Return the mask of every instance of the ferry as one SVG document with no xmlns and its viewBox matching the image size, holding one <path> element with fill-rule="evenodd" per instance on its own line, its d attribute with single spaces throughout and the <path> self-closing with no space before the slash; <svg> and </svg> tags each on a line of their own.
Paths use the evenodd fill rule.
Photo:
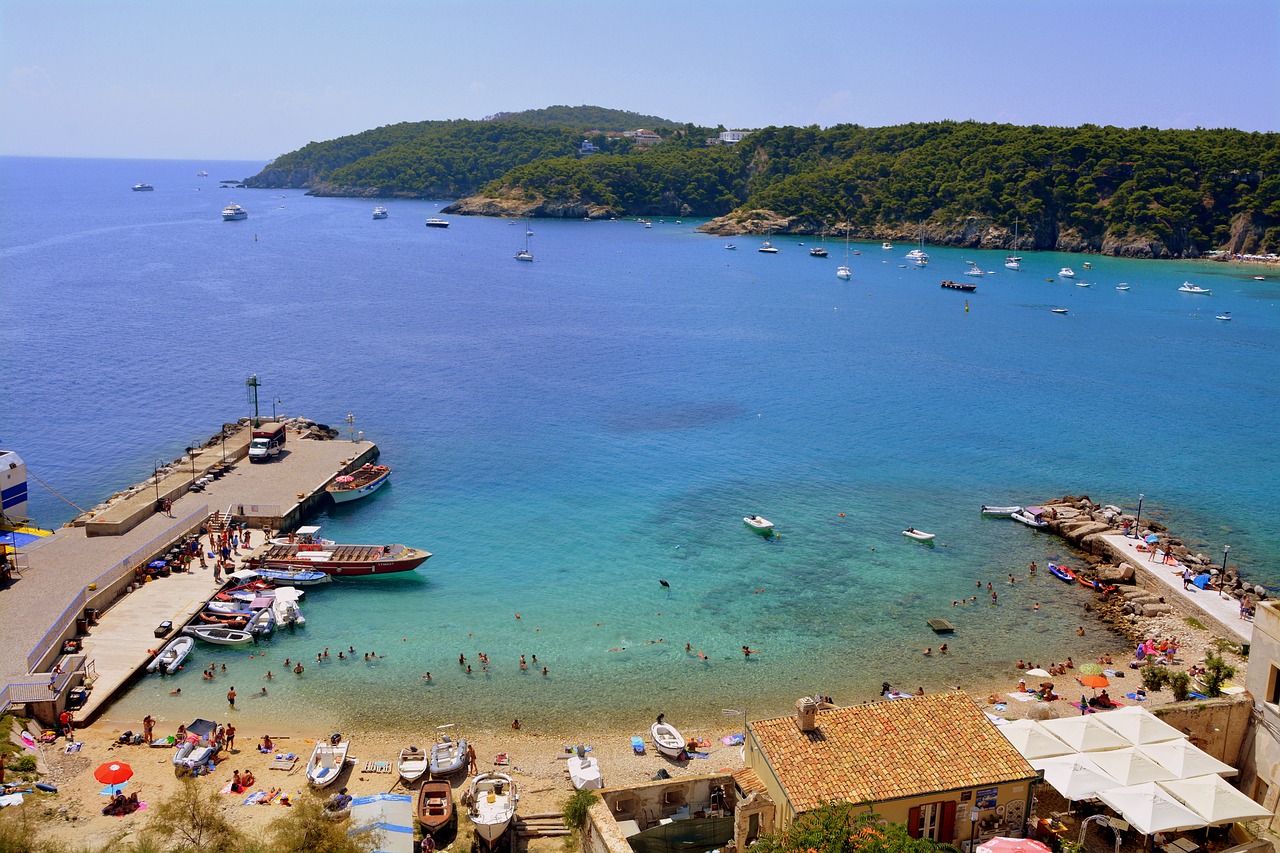
<svg viewBox="0 0 1280 853">
<path fill-rule="evenodd" d="M 231 203 L 222 210 L 222 219 L 226 221 L 246 220 L 248 216 L 248 211 L 243 208 L 239 205 L 235 203 Z"/>
</svg>

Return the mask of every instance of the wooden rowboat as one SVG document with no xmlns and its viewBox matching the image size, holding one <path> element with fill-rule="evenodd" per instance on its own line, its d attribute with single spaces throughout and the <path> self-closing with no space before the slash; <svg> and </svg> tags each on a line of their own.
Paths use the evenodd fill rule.
<svg viewBox="0 0 1280 853">
<path fill-rule="evenodd" d="M 425 834 L 433 836 L 450 825 L 456 814 L 452 794 L 451 783 L 443 780 L 430 780 L 423 783 L 418 793 L 417 812 L 418 820 Z"/>
</svg>

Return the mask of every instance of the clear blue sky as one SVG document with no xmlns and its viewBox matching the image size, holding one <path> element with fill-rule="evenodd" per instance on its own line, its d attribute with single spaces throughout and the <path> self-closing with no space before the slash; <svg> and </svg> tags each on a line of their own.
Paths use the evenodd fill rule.
<svg viewBox="0 0 1280 853">
<path fill-rule="evenodd" d="M 845 0 L 841 2 L 774 2 L 702 0 L 362 0 L 358 2 L 247 0 L 0 0 L 0 57 L 5 79 L 0 109 L 0 154 L 267 160 L 305 144 L 400 121 L 464 118 L 558 104 L 591 104 L 730 128 L 853 122 L 868 126 L 948 119 L 1076 126 L 1083 123 L 1280 131 L 1280 2 L 1276 0 Z"/>
</svg>

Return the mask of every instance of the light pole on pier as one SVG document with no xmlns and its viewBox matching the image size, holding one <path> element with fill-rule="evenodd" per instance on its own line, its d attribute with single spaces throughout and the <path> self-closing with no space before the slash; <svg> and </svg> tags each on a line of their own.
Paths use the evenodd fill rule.
<svg viewBox="0 0 1280 853">
<path fill-rule="evenodd" d="M 348 425 L 352 443 L 356 441 L 354 431 L 355 418 L 353 413 L 349 412 L 346 417 L 346 422 Z"/>
<path fill-rule="evenodd" d="M 161 507 L 161 502 L 159 486 L 160 479 L 159 476 L 159 469 L 164 464 L 159 460 L 154 460 L 153 466 L 154 474 L 154 481 L 156 497 L 156 511 L 159 511 Z"/>
<path fill-rule="evenodd" d="M 1143 501 L 1146 496 L 1140 492 L 1139 501 L 1134 528 L 1134 533 L 1136 537 L 1140 537 L 1139 528 L 1140 530 L 1140 520 Z"/>
<path fill-rule="evenodd" d="M 191 483 L 194 485 L 196 477 L 196 463 L 195 461 L 196 453 L 200 448 L 200 443 L 198 440 L 193 442 L 185 449 L 190 458 L 191 466 Z"/>
<path fill-rule="evenodd" d="M 1228 555 L 1231 549 L 1229 545 L 1224 545 L 1223 550 L 1223 559 L 1222 570 L 1219 581 L 1219 589 L 1220 597 L 1225 597 L 1225 589 Z"/>
<path fill-rule="evenodd" d="M 282 404 L 282 400 L 278 398 L 273 398 L 273 422 L 277 419 L 277 415 L 276 406 Z"/>
<path fill-rule="evenodd" d="M 259 423 L 258 389 L 261 385 L 256 374 L 251 374 L 246 380 L 246 385 L 248 389 L 248 396 L 253 404 L 254 414 L 252 426 L 257 427 Z"/>
</svg>

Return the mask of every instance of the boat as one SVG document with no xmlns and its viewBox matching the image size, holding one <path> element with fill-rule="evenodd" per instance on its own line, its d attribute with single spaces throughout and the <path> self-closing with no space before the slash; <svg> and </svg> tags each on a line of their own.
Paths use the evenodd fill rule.
<svg viewBox="0 0 1280 853">
<path fill-rule="evenodd" d="M 342 739 L 338 733 L 327 739 L 318 741 L 306 766 L 306 776 L 310 785 L 317 788 L 322 788 L 332 784 L 338 779 L 346 762 L 350 742 Z"/>
<path fill-rule="evenodd" d="M 190 625 L 183 629 L 182 633 L 196 638 L 208 643 L 219 645 L 241 645 L 254 642 L 254 636 L 244 630 L 214 625 Z"/>
<path fill-rule="evenodd" d="M 942 280 L 941 287 L 945 289 L 950 289 L 968 292 L 975 292 L 977 288 L 977 284 L 965 283 L 958 283 L 952 280 Z"/>
<path fill-rule="evenodd" d="M 577 790 L 585 790 L 600 789 L 604 787 L 598 759 L 587 755 L 584 748 L 579 746 L 574 754 L 570 755 L 567 759 L 567 770 L 573 787 Z"/>
<path fill-rule="evenodd" d="M 911 261 L 922 267 L 927 265 L 929 261 L 929 257 L 923 248 L 923 224 L 921 223 L 918 247 L 910 251 L 906 254 L 906 258 Z"/>
<path fill-rule="evenodd" d="M 204 170 L 201 170 L 196 173 L 196 177 L 208 177 L 208 172 Z"/>
<path fill-rule="evenodd" d="M 1184 281 L 1183 285 L 1178 288 L 1179 291 L 1184 293 L 1210 295 L 1212 294 L 1212 290 L 1200 287 L 1191 283 L 1188 281 Z"/>
<path fill-rule="evenodd" d="M 364 498 L 376 491 L 389 480 L 391 469 L 383 465 L 366 464 L 350 473 L 336 476 L 325 486 L 325 491 L 339 504 Z"/>
<path fill-rule="evenodd" d="M 1077 577 L 1073 571 L 1069 568 L 1052 563 L 1048 563 L 1048 571 L 1054 576 L 1067 583 L 1075 581 Z"/>
<path fill-rule="evenodd" d="M 759 252 L 764 253 L 778 253 L 779 250 L 773 246 L 770 240 L 766 239 L 762 245 L 758 249 Z"/>
<path fill-rule="evenodd" d="M 254 611 L 246 603 L 236 600 L 229 601 L 219 600 L 212 600 L 205 604 L 204 611 L 219 616 L 234 616 L 248 618 L 254 615 Z"/>
<path fill-rule="evenodd" d="M 412 783 L 428 772 L 428 753 L 415 745 L 402 748 L 397 763 L 397 771 L 400 777 L 407 783 Z"/>
<path fill-rule="evenodd" d="M 298 603 L 303 594 L 300 590 L 289 587 L 281 587 L 276 590 L 270 608 L 274 614 L 276 626 L 300 627 L 305 625 L 306 620 L 302 613 Z"/>
<path fill-rule="evenodd" d="M 279 585 L 301 587 L 332 583 L 332 577 L 324 572 L 305 570 L 298 571 L 289 570 L 262 569 L 257 572 L 263 579 Z"/>
<path fill-rule="evenodd" d="M 978 277 L 986 276 L 986 272 L 976 265 L 976 262 L 970 261 L 967 269 L 965 270 L 964 275 Z"/>
<path fill-rule="evenodd" d="M 299 526 L 295 531 L 288 534 L 274 537 L 269 540 L 271 544 L 281 545 L 290 544 L 317 545 L 328 547 L 336 545 L 335 541 L 323 537 L 319 525 Z M 240 574 L 236 573 L 233 577 Z"/>
<path fill-rule="evenodd" d="M 1076 580 L 1083 586 L 1105 595 L 1116 591 L 1117 587 L 1111 584 L 1105 584 L 1095 579 L 1087 579 L 1076 574 Z"/>
<path fill-rule="evenodd" d="M 372 217 L 374 220 L 385 219 L 389 217 L 389 213 L 386 207 L 382 206 L 376 206 L 373 211 Z"/>
<path fill-rule="evenodd" d="M 882 250 L 891 250 L 894 248 L 891 242 L 886 241 L 882 243 L 882 247 L 881 245 Z"/>
<path fill-rule="evenodd" d="M 1042 507 L 1036 506 L 1028 506 L 1018 512 L 1012 513 L 1010 517 L 1016 521 L 1039 530 L 1048 527 L 1048 522 L 1041 517 L 1044 511 Z"/>
<path fill-rule="evenodd" d="M 528 228 L 528 224 L 526 220 L 525 235 L 525 239 L 524 248 L 518 251 L 514 256 L 516 260 L 521 261 L 531 262 L 535 259 L 530 250 L 530 238 L 532 231 Z"/>
<path fill-rule="evenodd" d="M 769 532 L 773 530 L 774 524 L 766 519 L 759 515 L 748 516 L 743 518 L 744 523 L 755 530 L 761 532 Z"/>
<path fill-rule="evenodd" d="M 1075 286 L 1080 287 L 1090 287 L 1092 283 L 1081 281 L 1075 282 Z"/>
<path fill-rule="evenodd" d="M 809 256 L 816 257 L 825 258 L 829 256 L 828 251 L 822 247 L 812 247 L 809 252 Z"/>
<path fill-rule="evenodd" d="M 911 526 L 902 531 L 902 535 L 915 540 L 923 542 L 931 542 L 936 538 L 936 534 L 932 534 L 917 530 Z"/>
<path fill-rule="evenodd" d="M 1126 292 L 1130 290 L 1130 286 L 1126 284 L 1120 284 L 1122 285 L 1117 285 L 1115 289 L 1118 291 Z"/>
<path fill-rule="evenodd" d="M 736 250 L 736 245 L 729 243 L 730 244 L 725 244 L 724 249 L 729 250 Z"/>
<path fill-rule="evenodd" d="M 449 776 L 467 767 L 468 744 L 465 738 L 455 738 L 446 730 L 454 728 L 454 724 L 447 724 L 437 727 L 437 742 L 432 745 L 429 761 L 429 771 L 432 778 Z"/>
<path fill-rule="evenodd" d="M 417 817 L 424 834 L 433 836 L 450 825 L 456 815 L 454 807 L 451 784 L 445 780 L 428 780 L 423 783 L 418 794 Z"/>
<path fill-rule="evenodd" d="M 249 212 L 236 203 L 230 203 L 223 209 L 221 214 L 224 221 L 234 221 L 247 219 Z"/>
<path fill-rule="evenodd" d="M 1255 275 L 1254 277 L 1253 275 L 1253 280 L 1258 281 L 1264 281 L 1266 280 L 1266 276 L 1262 275 Z"/>
<path fill-rule="evenodd" d="M 194 647 L 194 639 L 190 636 L 179 636 L 167 643 L 146 667 L 146 672 L 154 672 L 159 671 L 163 674 L 176 671 L 191 652 Z"/>
<path fill-rule="evenodd" d="M 246 559 L 245 565 L 255 570 L 268 569 L 303 570 L 318 571 L 338 577 L 390 574 L 412 571 L 431 557 L 430 552 L 400 544 L 377 545 L 306 543 L 278 544 L 274 541 L 260 547 Z"/>
<path fill-rule="evenodd" d="M 1092 264 L 1089 262 L 1084 262 L 1083 264 L 1083 268 L 1086 269 L 1092 269 Z"/>
<path fill-rule="evenodd" d="M 446 220 L 434 217 L 427 219 L 425 223 L 426 227 L 433 228 L 447 228 L 450 226 L 450 222 Z"/>
<path fill-rule="evenodd" d="M 518 801 L 517 788 L 512 777 L 504 773 L 493 771 L 480 773 L 472 779 L 467 796 L 468 816 L 474 827 L 475 833 L 485 847 L 492 848 L 504 834 L 512 821 Z"/>
<path fill-rule="evenodd" d="M 1230 311 L 1225 311 L 1220 314 L 1216 315 L 1216 319 L 1222 321 L 1232 321 L 1232 316 Z"/>
<path fill-rule="evenodd" d="M 1008 269 L 1018 271 L 1021 269 L 1020 262 L 1022 258 L 1016 254 L 1018 247 L 1018 220 L 1015 216 L 1015 230 L 1012 251 L 1010 255 L 1006 256 L 1004 266 Z"/>
<path fill-rule="evenodd" d="M 245 629 L 252 635 L 259 637 L 269 635 L 273 632 L 276 624 L 275 611 L 271 608 L 263 608 L 256 613 L 249 621 Z"/>
<path fill-rule="evenodd" d="M 1070 267 L 1064 267 L 1056 274 L 1060 277 L 1069 278 L 1074 278 L 1076 274 Z"/>
<path fill-rule="evenodd" d="M 981 514 L 985 516 L 1006 518 L 1011 517 L 1014 513 L 1022 511 L 1024 507 L 1015 505 L 1007 506 L 991 506 L 983 505 L 981 508 Z"/>
<path fill-rule="evenodd" d="M 1051 309 L 1053 313 L 1058 314 L 1062 314 L 1064 315 L 1068 313 L 1068 309 L 1060 307 L 1056 307 Z"/>
<path fill-rule="evenodd" d="M 836 275 L 839 279 L 846 281 L 850 280 L 852 275 L 851 269 L 849 265 L 849 230 L 846 226 L 845 253 L 844 263 L 837 268 Z"/>
<path fill-rule="evenodd" d="M 132 186 L 132 191 L 136 192 L 147 191 L 154 191 L 153 185 L 146 183 L 139 183 Z"/>
<path fill-rule="evenodd" d="M 676 758 L 685 753 L 686 742 L 681 733 L 673 726 L 663 720 L 664 715 L 659 715 L 656 721 L 651 727 L 651 737 L 659 752 L 668 757 Z"/>
</svg>

